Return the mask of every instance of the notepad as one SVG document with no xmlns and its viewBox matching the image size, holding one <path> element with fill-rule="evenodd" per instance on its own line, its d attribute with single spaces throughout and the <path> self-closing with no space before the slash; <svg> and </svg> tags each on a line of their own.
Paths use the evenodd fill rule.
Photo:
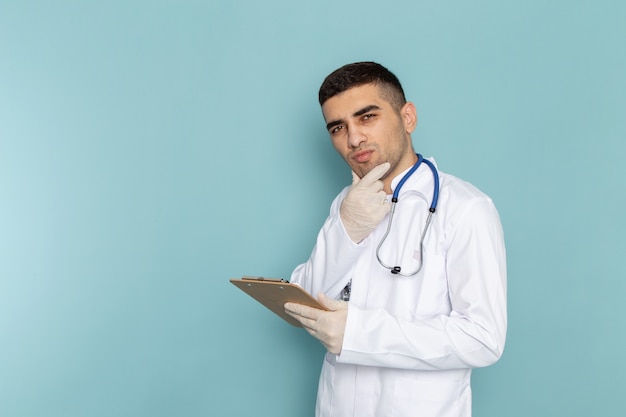
<svg viewBox="0 0 626 417">
<path fill-rule="evenodd" d="M 291 302 L 305 305 L 323 310 L 328 310 L 301 287 L 295 284 L 290 283 L 285 280 L 278 278 L 255 277 L 251 276 L 245 276 L 240 279 L 230 279 L 230 282 L 259 302 L 293 326 L 302 327 L 300 323 L 285 312 L 284 307 L 284 303 Z"/>
</svg>

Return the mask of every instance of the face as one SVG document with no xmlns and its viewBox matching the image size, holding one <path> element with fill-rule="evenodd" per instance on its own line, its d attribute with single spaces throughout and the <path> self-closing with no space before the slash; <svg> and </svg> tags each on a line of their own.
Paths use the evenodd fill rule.
<svg viewBox="0 0 626 417">
<path fill-rule="evenodd" d="M 391 194 L 390 183 L 393 178 L 414 164 L 417 159 L 413 150 L 410 135 L 418 122 L 414 105 L 408 102 L 399 110 L 393 108 L 391 104 L 383 98 L 376 84 L 368 84 L 352 88 L 327 100 L 322 106 L 322 110 L 333 146 L 357 175 L 361 178 L 376 166 L 388 161 L 392 165 L 386 175 L 382 178 L 387 192 Z"/>
</svg>

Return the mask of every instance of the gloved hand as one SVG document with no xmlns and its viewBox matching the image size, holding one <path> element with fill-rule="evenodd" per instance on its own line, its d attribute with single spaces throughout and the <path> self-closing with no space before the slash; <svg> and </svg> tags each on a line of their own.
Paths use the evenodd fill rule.
<svg viewBox="0 0 626 417">
<path fill-rule="evenodd" d="M 348 311 L 348 303 L 344 301 L 331 299 L 323 294 L 319 294 L 318 299 L 329 311 L 322 310 L 296 303 L 286 303 L 284 307 L 287 314 L 299 321 L 306 330 L 323 344 L 330 353 L 338 354 L 341 352 Z"/>
<path fill-rule="evenodd" d="M 380 222 L 390 210 L 391 203 L 386 200 L 386 194 L 383 190 L 383 182 L 379 179 L 390 169 L 390 163 L 386 162 L 377 166 L 361 179 L 353 172 L 353 182 L 349 192 L 341 204 L 340 211 L 341 219 L 348 234 L 353 242 L 358 243 L 368 236 L 371 232 Z"/>
</svg>

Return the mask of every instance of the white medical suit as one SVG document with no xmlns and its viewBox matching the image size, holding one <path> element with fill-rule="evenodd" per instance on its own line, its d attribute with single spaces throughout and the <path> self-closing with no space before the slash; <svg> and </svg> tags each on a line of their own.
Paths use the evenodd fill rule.
<svg viewBox="0 0 626 417">
<path fill-rule="evenodd" d="M 336 299 L 348 282 L 352 281 L 346 328 L 340 355 L 326 354 L 319 381 L 316 415 L 320 417 L 471 417 L 470 369 L 494 364 L 503 352 L 507 324 L 506 305 L 506 266 L 503 234 L 498 214 L 490 198 L 468 183 L 448 174 L 440 173 L 440 193 L 436 213 L 424 240 L 423 267 L 417 275 L 406 277 L 392 274 L 377 262 L 376 248 L 387 227 L 387 218 L 364 240 L 357 245 L 349 238 L 340 219 L 339 208 L 349 189 L 345 188 L 334 200 L 309 260 L 294 270 L 290 281 L 300 285 L 314 296 L 322 292 Z M 433 193 L 433 174 L 426 164 L 422 164 L 401 188 L 390 234 L 381 250 L 381 260 L 391 266 L 399 265 L 408 272 L 419 266 L 420 250 L 419 243 Z M 400 181 L 401 175 L 392 180 L 392 189 Z"/>
</svg>

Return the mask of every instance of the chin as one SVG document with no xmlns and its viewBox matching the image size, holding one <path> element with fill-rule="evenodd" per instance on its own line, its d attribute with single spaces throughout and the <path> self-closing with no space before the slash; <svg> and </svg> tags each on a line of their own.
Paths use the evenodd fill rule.
<svg viewBox="0 0 626 417">
<path fill-rule="evenodd" d="M 358 177 L 362 178 L 370 172 L 375 166 L 376 165 L 371 165 L 367 164 L 369 165 L 359 165 L 356 170 L 352 169 L 360 176 Z"/>
</svg>

